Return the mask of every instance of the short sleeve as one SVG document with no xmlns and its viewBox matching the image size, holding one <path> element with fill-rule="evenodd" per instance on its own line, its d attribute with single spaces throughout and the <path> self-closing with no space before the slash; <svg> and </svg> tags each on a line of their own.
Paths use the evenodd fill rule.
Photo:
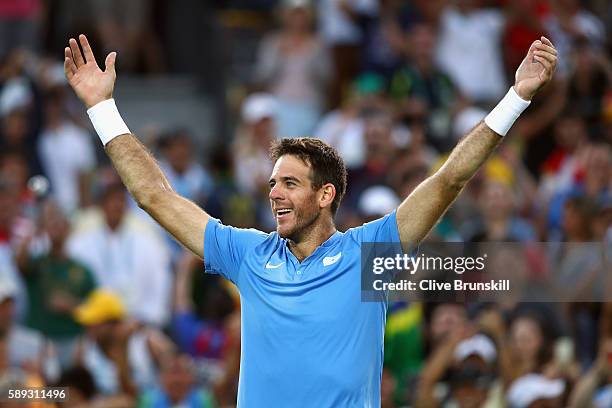
<svg viewBox="0 0 612 408">
<path fill-rule="evenodd" d="M 206 226 L 204 245 L 204 255 L 205 271 L 208 273 L 219 274 L 237 284 L 238 271 L 245 256 L 268 237 L 268 234 L 254 229 L 244 229 L 223 225 L 218 220 L 211 218 Z"/>
<path fill-rule="evenodd" d="M 394 210 L 393 212 L 379 219 L 367 223 L 359 227 L 351 229 L 350 233 L 354 235 L 355 239 L 359 242 L 375 242 L 398 243 L 400 242 L 399 231 L 397 226 L 396 211 Z"/>
</svg>

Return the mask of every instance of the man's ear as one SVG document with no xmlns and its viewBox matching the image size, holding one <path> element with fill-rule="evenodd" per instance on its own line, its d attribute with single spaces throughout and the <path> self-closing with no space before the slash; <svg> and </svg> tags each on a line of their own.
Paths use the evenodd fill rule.
<svg viewBox="0 0 612 408">
<path fill-rule="evenodd" d="M 332 183 L 328 183 L 323 185 L 320 189 L 320 197 L 319 202 L 320 208 L 331 207 L 332 204 L 336 195 L 336 188 Z"/>
</svg>

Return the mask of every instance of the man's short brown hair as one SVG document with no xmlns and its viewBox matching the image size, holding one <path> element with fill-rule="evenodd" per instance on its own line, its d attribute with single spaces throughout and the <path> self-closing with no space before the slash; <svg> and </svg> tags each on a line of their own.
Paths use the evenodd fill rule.
<svg viewBox="0 0 612 408">
<path fill-rule="evenodd" d="M 297 157 L 311 167 L 311 179 L 314 189 L 318 189 L 325 184 L 330 183 L 334 185 L 336 190 L 336 194 L 331 205 L 332 216 L 335 214 L 346 191 L 347 179 L 347 172 L 343 161 L 339 154 L 335 149 L 319 139 L 313 138 L 285 138 L 274 143 L 270 150 L 270 158 L 275 162 L 281 157 L 285 155 L 292 155 Z"/>
</svg>

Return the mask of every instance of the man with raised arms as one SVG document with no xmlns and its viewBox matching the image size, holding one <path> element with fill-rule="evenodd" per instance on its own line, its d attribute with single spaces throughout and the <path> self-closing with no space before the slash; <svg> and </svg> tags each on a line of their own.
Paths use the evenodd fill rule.
<svg viewBox="0 0 612 408">
<path fill-rule="evenodd" d="M 114 166 L 137 203 L 182 244 L 205 261 L 205 271 L 221 274 L 236 284 L 241 294 L 242 328 L 242 347 L 238 405 L 242 407 L 379 407 L 386 303 L 360 301 L 360 243 L 365 242 L 400 242 L 418 245 L 493 151 L 535 94 L 552 78 L 556 65 L 556 50 L 548 39 L 543 37 L 532 44 L 516 75 L 516 82 L 496 108 L 455 147 L 445 164 L 434 175 L 423 181 L 391 214 L 343 233 L 336 230 L 333 217 L 346 190 L 346 170 L 342 160 L 334 149 L 317 139 L 308 138 L 279 140 L 270 151 L 275 164 L 270 179 L 270 204 L 277 221 L 276 232 L 269 233 L 226 226 L 174 191 L 154 159 L 123 122 L 112 96 L 116 76 L 115 69 L 116 52 L 107 55 L 104 72 L 100 69 L 85 36 L 81 35 L 77 41 L 71 38 L 65 50 L 65 74 L 71 86 L 88 109 L 88 114 Z"/>
</svg>

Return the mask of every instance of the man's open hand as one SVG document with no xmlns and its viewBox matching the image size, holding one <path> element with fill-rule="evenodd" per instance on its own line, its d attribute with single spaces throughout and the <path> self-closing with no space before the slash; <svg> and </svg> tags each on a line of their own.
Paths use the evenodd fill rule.
<svg viewBox="0 0 612 408">
<path fill-rule="evenodd" d="M 105 65 L 106 69 L 103 72 L 98 66 L 91 48 L 85 35 L 80 34 L 79 39 L 83 52 L 79 48 L 77 41 L 72 38 L 69 41 L 69 47 L 65 47 L 65 53 L 64 68 L 66 77 L 70 85 L 88 109 L 100 102 L 111 98 L 116 77 L 115 67 L 116 53 L 112 51 L 106 58 Z"/>
<path fill-rule="evenodd" d="M 516 71 L 514 88 L 518 95 L 525 100 L 531 100 L 538 91 L 552 79 L 557 63 L 557 52 L 550 40 L 545 37 L 541 37 L 541 40 L 534 41 L 530 47 L 526 57 Z"/>
</svg>

